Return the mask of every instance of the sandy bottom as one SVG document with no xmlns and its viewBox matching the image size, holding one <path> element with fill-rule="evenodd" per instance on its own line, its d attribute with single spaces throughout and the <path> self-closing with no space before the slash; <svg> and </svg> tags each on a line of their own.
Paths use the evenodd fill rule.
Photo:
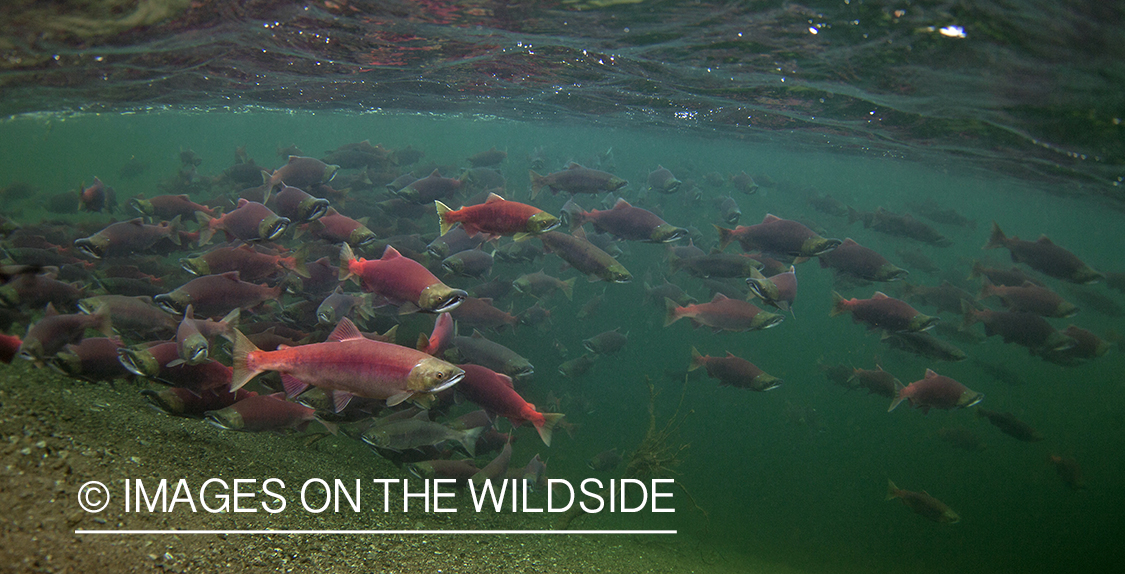
<svg viewBox="0 0 1125 574">
<path fill-rule="evenodd" d="M 280 478 L 288 485 L 299 485 L 311 477 L 353 479 L 414 478 L 351 440 L 339 436 L 313 442 L 304 434 L 240 433 L 220 430 L 197 420 L 174 418 L 149 408 L 139 392 L 147 383 L 120 381 L 113 386 L 71 380 L 18 360 L 16 364 L 0 366 L 0 525 L 0 571 L 25 572 L 374 572 L 481 573 L 514 572 L 603 573 L 776 572 L 783 570 L 708 549 L 690 536 L 518 535 L 375 535 L 169 534 L 95 535 L 74 533 L 76 529 L 173 529 L 180 530 L 287 529 L 395 530 L 416 529 L 551 529 L 556 518 L 541 515 L 474 513 L 467 500 L 455 499 L 457 514 L 382 512 L 382 507 L 336 513 L 311 514 L 299 508 L 298 486 L 284 491 L 290 506 L 280 514 L 194 512 L 182 502 L 169 513 L 126 513 L 119 498 L 97 515 L 83 511 L 78 504 L 78 488 L 91 479 L 103 482 L 120 497 L 126 478 L 155 483 L 166 477 L 172 484 L 184 477 L 195 490 L 208 478 Z M 596 516 L 575 520 L 574 528 L 599 529 Z M 249 506 L 272 500 L 259 493 Z"/>
</svg>

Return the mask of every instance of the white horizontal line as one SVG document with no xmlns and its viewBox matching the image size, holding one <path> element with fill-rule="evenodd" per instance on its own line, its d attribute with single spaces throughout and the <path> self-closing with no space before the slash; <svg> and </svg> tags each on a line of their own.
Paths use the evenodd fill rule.
<svg viewBox="0 0 1125 574">
<path fill-rule="evenodd" d="M 440 535 L 447 534 L 470 535 L 500 535 L 529 534 L 540 535 L 551 534 L 572 535 L 576 534 L 589 535 L 603 534 L 628 535 L 677 534 L 677 530 L 275 530 L 271 529 L 261 530 L 98 530 L 75 529 L 74 534 L 158 535 L 169 534 L 177 535 L 192 534 L 280 534 L 284 535 L 295 534 L 362 535 L 404 535 L 419 534 Z"/>
</svg>

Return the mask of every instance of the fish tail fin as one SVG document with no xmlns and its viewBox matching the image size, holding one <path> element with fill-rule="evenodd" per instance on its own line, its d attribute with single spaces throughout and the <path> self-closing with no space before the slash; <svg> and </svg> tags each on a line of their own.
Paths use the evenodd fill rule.
<svg viewBox="0 0 1125 574">
<path fill-rule="evenodd" d="M 454 223 L 447 220 L 446 214 L 453 210 L 451 209 L 439 200 L 434 201 L 436 211 L 439 219 L 440 230 L 440 234 L 444 235 L 452 229 Z"/>
<path fill-rule="evenodd" d="M 964 316 L 960 329 L 962 331 L 966 330 L 979 321 L 976 313 L 972 306 L 967 301 L 961 300 L 961 309 Z"/>
<path fill-rule="evenodd" d="M 196 211 L 195 213 L 197 221 L 200 226 L 198 244 L 200 247 L 209 243 L 214 235 L 215 231 L 213 227 L 212 221 L 214 218 L 204 212 Z"/>
<path fill-rule="evenodd" d="M 354 253 L 350 245 L 345 242 L 341 249 L 340 256 L 339 275 L 338 277 L 340 281 L 344 281 L 350 278 L 357 282 L 358 280 L 351 270 L 351 264 L 355 259 Z"/>
<path fill-rule="evenodd" d="M 830 312 L 830 316 L 836 316 L 848 311 L 847 302 L 837 291 L 833 291 L 832 298 L 832 308 Z"/>
<path fill-rule="evenodd" d="M 180 237 L 180 229 L 182 228 L 181 215 L 176 215 L 169 223 L 168 229 L 169 233 L 168 237 L 174 244 L 178 246 L 182 245 L 182 241 Z"/>
<path fill-rule="evenodd" d="M 970 275 L 969 273 L 968 279 L 974 279 L 981 276 L 983 273 L 984 265 L 978 260 L 974 260 L 973 264 L 970 270 Z"/>
<path fill-rule="evenodd" d="M 576 278 L 571 278 L 561 282 L 560 288 L 568 300 L 572 300 L 573 290 Z"/>
<path fill-rule="evenodd" d="M 333 435 L 338 435 L 338 425 L 332 422 L 324 420 L 318 417 L 313 418 L 322 425 L 327 431 Z"/>
<path fill-rule="evenodd" d="M 894 498 L 899 498 L 898 492 L 899 490 L 892 480 L 888 478 L 888 482 L 886 496 L 885 500 L 888 501 L 896 499 Z"/>
<path fill-rule="evenodd" d="M 464 431 L 459 441 L 464 447 L 466 451 L 471 457 L 475 458 L 475 453 L 476 443 L 481 435 L 487 427 L 482 426 Z"/>
<path fill-rule="evenodd" d="M 564 414 L 558 413 L 542 413 L 543 421 L 535 426 L 536 430 L 546 446 L 550 447 L 554 427 L 563 419 Z"/>
<path fill-rule="evenodd" d="M 233 364 L 233 369 L 230 390 L 235 391 L 242 387 L 259 372 L 248 365 L 248 354 L 259 351 L 255 344 L 240 331 L 236 329 L 233 330 L 234 342 L 232 354 Z"/>
<path fill-rule="evenodd" d="M 989 239 L 982 249 L 991 249 L 1004 246 L 1007 240 L 1006 236 L 1002 231 L 997 222 L 993 221 L 991 232 Z"/>
<path fill-rule="evenodd" d="M 895 397 L 892 401 L 889 407 L 887 412 L 891 412 L 906 398 L 903 394 L 904 387 L 901 382 L 896 379 L 894 380 L 895 390 Z"/>
<path fill-rule="evenodd" d="M 113 329 L 109 305 L 104 303 L 92 315 L 94 322 L 92 328 L 98 331 L 107 337 L 113 337 Z"/>
<path fill-rule="evenodd" d="M 239 308 L 235 308 L 221 319 L 220 322 L 224 327 L 223 328 L 225 332 L 224 335 L 229 338 L 232 336 L 232 332 L 236 329 L 240 321 L 241 310 Z"/>
<path fill-rule="evenodd" d="M 691 349 L 691 360 L 688 369 L 689 372 L 694 371 L 703 366 L 704 362 L 704 358 L 694 345 Z"/>
<path fill-rule="evenodd" d="M 977 297 L 978 301 L 984 299 L 994 294 L 995 293 L 995 289 L 991 282 L 985 276 L 982 280 L 982 284 L 981 289 Z"/>
<path fill-rule="evenodd" d="M 734 230 L 721 227 L 721 226 L 713 224 L 713 225 L 718 232 L 720 237 L 720 251 L 724 251 L 734 239 Z"/>
<path fill-rule="evenodd" d="M 304 244 L 292 257 L 292 261 L 288 264 L 291 271 L 304 278 L 309 278 L 310 274 L 307 268 L 306 263 L 309 253 L 308 245 Z"/>
<path fill-rule="evenodd" d="M 534 200 L 544 184 L 545 178 L 537 173 L 533 170 L 529 170 L 529 176 L 531 183 L 531 199 Z"/>
<path fill-rule="evenodd" d="M 681 316 L 679 312 L 680 307 L 672 299 L 665 297 L 665 310 L 664 327 L 666 327 L 678 320 Z"/>
</svg>

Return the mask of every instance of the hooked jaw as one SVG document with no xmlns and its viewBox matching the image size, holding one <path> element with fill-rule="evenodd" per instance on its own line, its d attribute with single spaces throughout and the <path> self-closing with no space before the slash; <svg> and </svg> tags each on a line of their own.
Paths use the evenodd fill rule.
<svg viewBox="0 0 1125 574">
<path fill-rule="evenodd" d="M 157 303 L 159 307 L 167 312 L 177 315 L 182 315 L 186 308 L 186 304 L 178 299 L 174 292 L 170 292 L 153 297 L 153 302 Z"/>
<path fill-rule="evenodd" d="M 288 218 L 282 217 L 275 216 L 269 217 L 262 220 L 259 225 L 259 238 L 264 241 L 272 241 L 286 232 L 291 222 Z"/>
<path fill-rule="evenodd" d="M 75 240 L 74 245 L 78 250 L 88 256 L 96 259 L 100 259 L 104 253 L 106 241 L 95 235 L 90 237 Z"/>
<path fill-rule="evenodd" d="M 298 209 L 298 213 L 304 223 L 310 222 L 320 218 L 327 213 L 329 206 L 329 201 L 323 198 L 309 197 L 302 201 Z"/>
<path fill-rule="evenodd" d="M 425 288 L 422 292 L 419 298 L 418 305 L 423 311 L 434 313 L 439 313 L 451 311 L 456 308 L 464 301 L 468 294 L 463 290 L 451 288 L 442 283 L 436 283 Z"/>
<path fill-rule="evenodd" d="M 560 226 L 564 222 L 555 216 L 545 212 L 540 212 L 531 216 L 528 221 L 528 231 L 533 234 L 539 234 L 551 231 Z"/>
</svg>

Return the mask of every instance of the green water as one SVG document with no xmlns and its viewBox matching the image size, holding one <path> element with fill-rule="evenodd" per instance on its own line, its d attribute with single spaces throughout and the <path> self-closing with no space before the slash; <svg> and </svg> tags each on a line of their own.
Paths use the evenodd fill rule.
<svg viewBox="0 0 1125 574">
<path fill-rule="evenodd" d="M 938 363 L 890 350 L 847 316 L 829 318 L 832 274 L 812 261 L 798 265 L 799 290 L 793 316 L 766 332 L 714 334 L 681 321 L 663 328 L 663 307 L 643 302 L 643 280 L 656 284 L 668 270 L 663 245 L 629 244 L 620 260 L 636 278 L 627 286 L 577 281 L 573 302 L 557 296 L 546 302 L 554 321 L 546 334 L 524 329 L 492 337 L 530 358 L 537 373 L 521 394 L 540 405 L 549 393 L 582 397 L 588 407 L 563 409 L 577 429 L 573 439 L 558 431 L 555 445 L 546 449 L 529 429 L 520 429 L 514 464 L 538 453 L 549 462 L 550 475 L 574 480 L 593 475 L 584 461 L 609 447 L 628 453 L 641 439 L 647 422 L 647 376 L 658 390 L 657 425 L 677 413 L 684 418 L 671 439 L 688 445 L 673 475 L 707 515 L 678 495 L 675 516 L 589 517 L 583 528 L 675 528 L 718 552 L 750 555 L 814 572 L 1109 572 L 1121 567 L 1120 538 L 1125 529 L 1125 497 L 1119 487 L 1125 471 L 1125 408 L 1119 351 L 1078 367 L 1056 367 L 994 337 L 978 344 L 957 343 L 973 358 L 1008 367 L 1023 380 L 1017 387 L 993 379 L 974 362 Z M 45 217 L 36 200 L 71 190 L 99 175 L 122 198 L 157 194 L 156 184 L 178 170 L 180 149 L 192 149 L 204 159 L 199 172 L 214 175 L 231 165 L 238 145 L 266 169 L 280 165 L 275 149 L 295 142 L 311 156 L 363 138 L 393 149 L 410 144 L 427 152 L 424 161 L 463 165 L 465 157 L 493 146 L 510 153 L 503 167 L 509 199 L 528 200 L 527 153 L 542 145 L 550 159 L 548 171 L 611 149 L 620 175 L 632 182 L 625 196 L 634 201 L 647 173 L 661 163 L 678 174 L 737 173 L 766 174 L 778 183 L 753 196 L 737 195 L 745 224 L 758 223 L 764 214 L 816 221 L 833 237 L 851 237 L 905 267 L 893 253 L 899 248 L 919 248 L 944 268 L 964 277 L 976 257 L 1007 267 L 1006 251 L 981 252 L 993 218 L 1009 233 L 1031 240 L 1043 232 L 1100 271 L 1120 271 L 1120 213 L 1095 202 L 1054 196 L 1051 188 L 971 170 L 952 160 L 886 158 L 838 151 L 830 142 L 817 149 L 787 147 L 782 141 L 736 141 L 706 134 L 605 125 L 550 125 L 457 115 L 296 113 L 254 110 L 16 117 L 0 124 L 0 186 L 23 180 L 39 187 L 39 198 L 3 205 L 4 216 L 29 225 Z M 967 411 L 921 413 L 904 407 L 887 414 L 887 400 L 829 383 L 817 363 L 873 368 L 877 362 L 907 384 L 931 368 L 985 394 L 984 407 L 1015 413 L 1047 437 L 1042 443 L 1021 443 Z M 953 247 L 935 248 L 883 235 L 811 209 L 802 190 L 811 188 L 864 210 L 904 211 L 906 202 L 928 198 L 981 221 L 976 230 L 933 225 L 954 241 Z M 733 352 L 786 381 L 780 389 L 763 394 L 724 387 L 696 372 L 683 381 L 692 345 L 711 357 Z M 620 355 L 600 359 L 587 376 L 571 381 L 558 375 L 555 339 L 577 357 L 583 339 L 613 327 L 629 333 L 629 344 Z M 717 190 L 704 186 L 704 202 L 691 205 L 682 194 L 649 197 L 639 205 L 660 207 L 670 224 L 696 227 L 712 243 L 717 215 L 709 199 L 732 192 L 729 185 Z M 963 519 L 954 526 L 932 523 L 884 497 L 888 477 L 903 489 L 926 491 L 955 509 Z M 1047 460 L 1049 454 L 1073 455 L 1081 465 L 1088 488 L 1078 493 L 1067 489 Z M 956 449 L 936 438 L 939 427 L 965 426 L 984 438 L 988 450 L 973 453 Z M 1121 319 L 1087 308 L 1069 321 L 1103 336 L 1121 328 Z M 551 275 L 574 276 L 553 256 L 534 266 L 496 267 L 506 277 L 543 268 Z M 147 172 L 130 181 L 115 176 L 130 157 L 149 163 Z M 604 291 L 605 299 L 594 318 L 573 319 L 581 304 Z M 1125 297 L 1102 284 L 1075 287 L 1125 304 Z M 798 425 L 786 413 L 814 408 L 818 424 Z M 702 301 L 709 298 L 694 279 L 669 275 Z M 545 196 L 532 203 L 556 214 L 566 196 Z M 842 289 L 844 295 L 865 298 L 888 285 Z M 915 271 L 909 280 L 934 286 L 941 280 Z M 1047 277 L 1044 282 L 1072 300 L 1070 287 Z M 579 197 L 584 208 L 602 207 L 589 197 Z M 518 310 L 533 300 L 511 296 Z M 420 223 L 436 233 L 436 217 Z"/>
</svg>

